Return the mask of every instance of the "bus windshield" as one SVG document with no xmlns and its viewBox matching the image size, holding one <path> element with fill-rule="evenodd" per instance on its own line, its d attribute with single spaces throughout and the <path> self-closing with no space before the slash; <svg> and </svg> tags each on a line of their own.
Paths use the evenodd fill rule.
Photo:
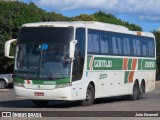
<svg viewBox="0 0 160 120">
<path fill-rule="evenodd" d="M 58 79 L 70 77 L 70 68 L 71 68 L 69 60 L 69 44 L 72 39 L 73 41 L 73 28 L 42 28 L 36 27 L 34 28 L 22 28 L 19 35 L 17 43 L 16 55 L 15 60 L 15 65 L 14 69 L 15 73 L 14 72 L 15 76 L 20 77 L 27 79 Z"/>
</svg>

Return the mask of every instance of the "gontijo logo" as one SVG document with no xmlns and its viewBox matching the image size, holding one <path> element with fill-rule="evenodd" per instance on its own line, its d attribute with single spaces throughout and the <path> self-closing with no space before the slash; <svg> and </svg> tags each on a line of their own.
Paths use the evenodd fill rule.
<svg viewBox="0 0 160 120">
<path fill-rule="evenodd" d="M 99 68 L 103 69 L 108 68 L 112 68 L 112 64 L 113 66 L 112 61 L 113 60 L 109 60 L 105 58 L 94 58 L 94 56 L 92 56 L 89 61 L 89 69 L 91 70 L 95 69 L 94 70 L 97 68 L 98 70 Z"/>
<path fill-rule="evenodd" d="M 95 60 L 94 63 L 94 67 L 102 68 L 106 67 L 104 68 L 111 68 L 112 66 L 112 61 L 110 60 Z"/>
</svg>

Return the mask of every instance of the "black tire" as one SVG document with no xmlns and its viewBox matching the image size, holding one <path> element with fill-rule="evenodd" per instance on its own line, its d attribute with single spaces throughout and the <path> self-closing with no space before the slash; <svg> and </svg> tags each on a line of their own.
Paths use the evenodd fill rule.
<svg viewBox="0 0 160 120">
<path fill-rule="evenodd" d="M 95 97 L 95 91 L 94 87 L 90 84 L 89 85 L 86 92 L 86 99 L 82 101 L 81 100 L 81 105 L 84 106 L 89 106 L 93 104 Z"/>
<path fill-rule="evenodd" d="M 39 107 L 45 107 L 48 103 L 50 101 L 46 100 L 32 100 L 32 101 L 34 104 L 35 105 Z"/>
<path fill-rule="evenodd" d="M 0 89 L 3 89 L 7 87 L 7 83 L 3 80 L 0 80 Z"/>
<path fill-rule="evenodd" d="M 145 84 L 146 83 L 142 82 L 139 89 L 138 99 L 143 99 L 144 98 L 145 88 Z"/>
<path fill-rule="evenodd" d="M 137 82 L 135 82 L 133 87 L 133 91 L 132 95 L 129 96 L 130 100 L 134 101 L 138 99 L 139 93 L 139 86 Z"/>
</svg>

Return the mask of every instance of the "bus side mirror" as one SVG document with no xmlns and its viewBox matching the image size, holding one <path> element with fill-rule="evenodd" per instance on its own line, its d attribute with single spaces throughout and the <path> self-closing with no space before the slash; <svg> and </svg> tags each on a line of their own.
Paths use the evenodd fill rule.
<svg viewBox="0 0 160 120">
<path fill-rule="evenodd" d="M 70 58 L 73 59 L 74 59 L 75 46 L 77 42 L 77 40 L 74 40 L 70 42 Z"/>
<path fill-rule="evenodd" d="M 9 54 L 10 52 L 11 44 L 17 40 L 18 39 L 13 39 L 9 40 L 5 43 L 4 52 L 5 57 L 10 58 L 14 58 L 14 56 L 10 56 Z"/>
</svg>

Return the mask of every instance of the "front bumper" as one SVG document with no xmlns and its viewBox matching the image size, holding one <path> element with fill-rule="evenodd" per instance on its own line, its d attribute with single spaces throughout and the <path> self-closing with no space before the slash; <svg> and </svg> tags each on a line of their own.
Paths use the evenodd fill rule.
<svg viewBox="0 0 160 120">
<path fill-rule="evenodd" d="M 23 99 L 42 100 L 72 100 L 71 95 L 72 97 L 71 93 L 71 89 L 73 88 L 70 87 L 60 88 L 52 90 L 39 90 L 31 89 L 27 89 L 23 87 L 20 87 L 14 86 L 16 97 L 17 98 Z M 35 93 L 42 93 L 45 95 L 41 96 L 36 96 Z"/>
</svg>

